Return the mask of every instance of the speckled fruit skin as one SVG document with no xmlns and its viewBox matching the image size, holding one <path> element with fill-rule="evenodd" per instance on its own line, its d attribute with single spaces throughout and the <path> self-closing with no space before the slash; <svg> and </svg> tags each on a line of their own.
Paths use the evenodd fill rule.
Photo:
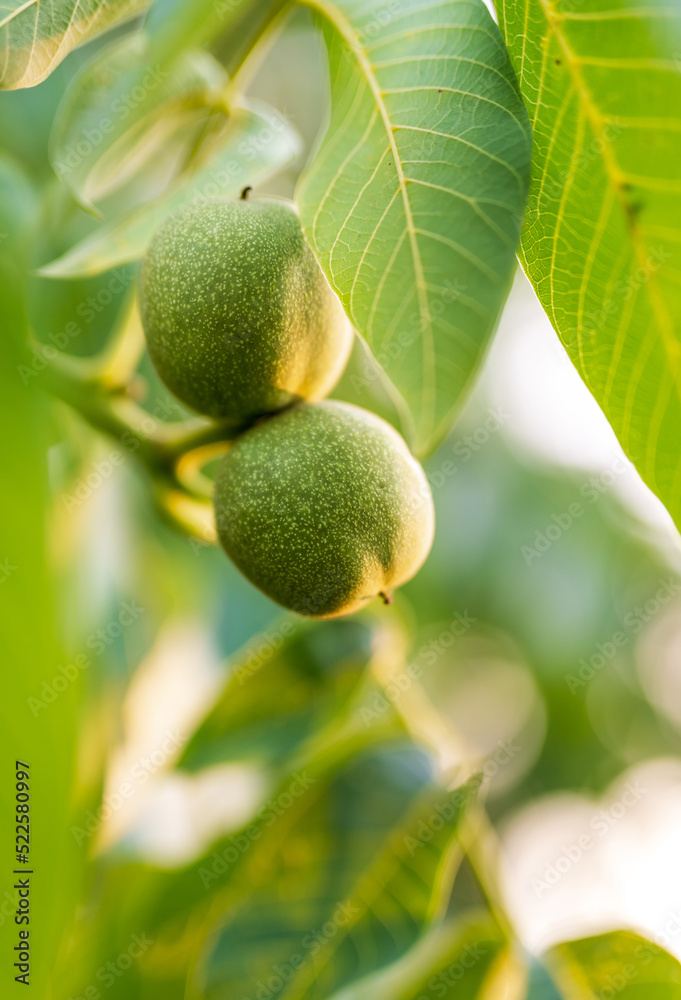
<svg viewBox="0 0 681 1000">
<path fill-rule="evenodd" d="M 243 420 L 279 410 L 295 401 L 320 399 L 332 389 L 345 366 L 352 343 L 352 328 L 305 240 L 294 203 L 276 199 L 233 200 L 215 199 L 205 204 L 186 206 L 167 220 L 156 233 L 142 265 L 140 280 L 140 309 L 150 356 L 163 382 L 184 404 L 210 417 Z"/>
<path fill-rule="evenodd" d="M 352 613 L 382 592 L 389 591 L 410 579 L 422 565 L 432 545 L 434 522 L 432 497 L 424 472 L 398 433 L 381 418 L 355 406 L 331 400 L 315 404 L 301 404 L 260 422 L 237 439 L 221 463 L 216 480 L 215 505 L 218 534 L 224 550 L 245 576 L 268 596 L 290 610 L 312 617 L 332 617 Z"/>
</svg>

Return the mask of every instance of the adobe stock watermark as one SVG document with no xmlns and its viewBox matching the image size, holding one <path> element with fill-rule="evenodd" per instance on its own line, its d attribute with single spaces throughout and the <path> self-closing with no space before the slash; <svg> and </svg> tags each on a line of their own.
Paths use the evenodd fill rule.
<svg viewBox="0 0 681 1000">
<path fill-rule="evenodd" d="M 231 159 L 210 170 L 190 199 L 188 199 L 188 204 L 200 206 L 206 204 L 215 197 L 224 196 L 226 188 L 233 187 L 236 180 L 240 184 L 248 184 L 248 173 L 244 165 L 252 164 L 266 149 L 286 131 L 288 125 L 282 116 L 270 118 L 267 124 L 240 142 L 236 148 L 241 159 Z"/>
<path fill-rule="evenodd" d="M 350 45 L 356 50 L 362 50 L 379 34 L 381 30 L 389 25 L 402 8 L 401 0 L 391 0 L 391 2 L 373 14 L 370 20 L 357 29 L 355 33 L 355 37 Z"/>
<path fill-rule="evenodd" d="M 416 658 L 380 690 L 373 694 L 368 704 L 360 707 L 359 713 L 364 725 L 370 726 L 379 719 L 409 691 L 413 683 L 422 676 L 424 665 L 431 667 L 445 651 L 452 646 L 456 639 L 462 637 L 478 620 L 466 610 L 462 613 L 456 612 L 448 626 L 440 632 L 438 636 L 425 643 L 419 648 Z"/>
<path fill-rule="evenodd" d="M 638 978 L 644 968 L 648 966 L 659 953 L 659 949 L 650 944 L 636 946 L 634 953 L 635 962 L 620 963 L 617 972 L 611 972 L 606 975 L 601 986 L 595 995 L 598 1000 L 612 1000 Z M 645 989 L 645 984 L 638 984 Z"/>
<path fill-rule="evenodd" d="M 662 951 L 655 945 L 647 941 L 636 945 L 630 962 L 617 962 L 616 971 L 608 971 L 600 981 L 599 988 L 591 994 L 598 1000 L 613 1000 L 629 986 L 634 983 L 644 970 L 657 957 L 662 957 Z M 636 996 L 654 995 L 654 987 L 646 988 L 649 984 L 646 982 L 638 984 Z"/>
<path fill-rule="evenodd" d="M 95 462 L 91 471 L 79 478 L 74 485 L 71 493 L 62 494 L 61 500 L 69 514 L 86 502 L 102 484 L 110 479 L 116 468 L 122 466 L 125 460 L 122 452 L 115 448 L 106 457 Z"/>
<path fill-rule="evenodd" d="M 444 796 L 441 802 L 435 804 L 429 818 L 419 820 L 415 836 L 406 833 L 403 838 L 403 842 L 412 857 L 417 850 L 429 843 L 433 838 L 447 823 L 452 821 L 461 807 L 479 792 L 482 787 L 486 785 L 512 760 L 520 753 L 522 748 L 511 741 L 498 741 L 494 751 L 488 755 L 472 777 L 463 785 L 455 788 Z"/>
<path fill-rule="evenodd" d="M 610 296 L 598 310 L 584 312 L 583 331 L 595 335 L 603 326 L 607 318 L 619 312 L 622 304 L 630 300 L 634 294 L 640 290 L 662 266 L 675 255 L 661 245 L 648 249 L 645 262 L 615 284 Z"/>
<path fill-rule="evenodd" d="M 502 407 L 490 407 L 484 420 L 474 430 L 453 442 L 448 449 L 458 460 L 460 464 L 465 464 L 491 440 L 510 420 L 510 415 L 504 411 Z M 432 489 L 439 489 L 445 484 L 447 480 L 457 473 L 459 465 L 451 459 L 444 459 L 437 469 L 427 472 L 427 479 Z"/>
<path fill-rule="evenodd" d="M 624 793 L 613 803 L 594 814 L 589 821 L 588 826 L 590 832 L 585 831 L 569 844 L 563 844 L 561 853 L 551 862 L 546 864 L 541 878 L 532 878 L 531 884 L 536 896 L 540 897 L 556 885 L 569 872 L 594 848 L 599 839 L 608 834 L 613 827 L 620 823 L 627 813 L 638 804 L 647 793 L 647 789 L 640 786 L 638 781 L 626 783 Z"/>
<path fill-rule="evenodd" d="M 140 759 L 130 768 L 129 779 L 120 783 L 116 789 L 105 794 L 97 811 L 88 810 L 83 818 L 84 826 L 72 825 L 71 832 L 79 846 L 97 833 L 108 819 L 123 806 L 126 801 L 132 798 L 138 788 L 143 785 L 159 770 L 164 767 L 180 748 L 186 744 L 188 738 L 182 736 L 176 731 L 168 731 L 159 747 L 148 756 Z"/>
<path fill-rule="evenodd" d="M 667 948 L 672 944 L 673 939 L 677 937 L 681 931 L 681 909 L 677 910 L 672 910 L 667 913 L 662 930 L 658 931 L 655 935 L 655 941 L 660 947 Z"/>
<path fill-rule="evenodd" d="M 301 939 L 300 950 L 293 953 L 286 962 L 273 964 L 270 976 L 265 980 L 257 980 L 253 996 L 244 996 L 242 1000 L 271 1000 L 271 998 L 280 996 L 284 986 L 292 981 L 298 971 L 347 925 L 362 912 L 361 908 L 348 899 L 337 903 L 329 919 L 319 927 L 309 932 Z"/>
<path fill-rule="evenodd" d="M 199 556 L 205 549 L 214 550 L 216 545 L 216 530 L 214 517 L 212 511 L 208 508 L 201 510 L 193 527 L 195 534 L 188 536 L 187 541 L 194 555 Z"/>
<path fill-rule="evenodd" d="M 305 772 L 300 773 L 296 772 L 286 789 L 270 799 L 259 808 L 253 822 L 240 833 L 230 836 L 226 845 L 217 850 L 207 859 L 211 866 L 199 868 L 198 875 L 204 887 L 208 888 L 212 882 L 219 880 L 241 856 L 247 852 L 252 844 L 262 836 L 263 829 L 272 826 L 278 817 L 282 816 L 316 781 Z"/>
<path fill-rule="evenodd" d="M 18 909 L 20 900 L 18 887 L 11 891 L 7 890 L 3 894 L 0 904 L 0 927 L 3 927 L 8 917 L 11 918 L 13 923 Z"/>
<path fill-rule="evenodd" d="M 633 637 L 641 632 L 647 624 L 655 618 L 681 589 L 681 582 L 670 576 L 668 580 L 661 580 L 655 594 L 641 605 L 637 605 L 625 614 L 622 620 L 623 628 L 614 632 L 606 641 L 596 644 L 596 650 L 588 658 L 584 657 L 580 658 L 577 673 L 563 675 L 568 688 L 572 694 L 587 686 L 597 673 L 615 658 L 619 650 L 625 647 Z"/>
<path fill-rule="evenodd" d="M 223 18 L 227 16 L 241 6 L 243 0 L 214 0 L 213 5 L 213 9 L 217 16 Z"/>
<path fill-rule="evenodd" d="M 0 585 L 8 581 L 14 573 L 18 571 L 18 567 L 12 563 L 8 557 L 7 557 L 0 561 Z"/>
<path fill-rule="evenodd" d="M 558 201 L 562 198 L 566 184 L 572 172 L 578 172 L 589 167 L 601 157 L 603 153 L 622 133 L 625 127 L 619 118 L 613 116 L 609 121 L 604 122 L 600 130 L 600 134 L 587 145 L 582 147 L 576 160 L 554 177 L 545 176 L 539 187 L 536 197 L 528 207 L 524 217 L 524 225 L 530 225 L 537 221 L 544 209 L 540 207 L 544 202 Z M 568 0 L 576 7 L 578 0 Z"/>
<path fill-rule="evenodd" d="M 128 947 L 115 958 L 100 966 L 93 976 L 101 986 L 90 985 L 77 995 L 70 995 L 68 1000 L 99 1000 L 102 996 L 102 989 L 108 989 L 129 970 L 132 968 L 133 964 L 143 956 L 154 943 L 153 939 L 144 934 L 133 934 Z"/>
<path fill-rule="evenodd" d="M 277 627 L 266 632 L 258 637 L 239 658 L 240 663 L 232 675 L 241 686 L 249 678 L 255 675 L 283 646 L 288 638 L 292 637 L 300 627 L 302 620 L 298 621 L 292 619 L 282 621 Z"/>
<path fill-rule="evenodd" d="M 451 995 L 455 997 L 457 993 L 450 993 L 469 971 L 475 967 L 479 961 L 487 955 L 488 950 L 480 941 L 466 944 L 458 958 L 429 979 L 427 984 L 428 992 L 420 994 L 417 1000 L 431 1000 L 432 993 L 440 999 Z"/>
<path fill-rule="evenodd" d="M 478 427 L 451 443 L 447 451 L 459 458 L 459 463 L 449 458 L 443 459 L 438 468 L 425 470 L 428 487 L 425 483 L 411 488 L 409 498 L 411 507 L 417 511 L 424 503 L 428 508 L 432 502 L 432 493 L 444 486 L 448 480 L 458 472 L 460 467 L 467 462 L 486 445 L 495 434 L 499 432 L 511 417 L 500 407 L 489 407 L 485 418 Z"/>
<path fill-rule="evenodd" d="M 585 513 L 589 506 L 594 504 L 609 491 L 621 476 L 633 468 L 632 464 L 627 459 L 617 456 L 609 467 L 599 474 L 590 477 L 580 488 L 580 494 L 586 502 L 574 501 L 569 504 L 566 510 L 551 515 L 551 521 L 541 529 L 536 529 L 532 545 L 521 545 L 520 552 L 526 564 L 530 566 L 553 546 Z"/>
<path fill-rule="evenodd" d="M 383 349 L 366 357 L 361 375 L 351 374 L 350 382 L 354 389 L 359 392 L 371 387 L 372 383 L 380 381 L 384 373 L 389 371 L 390 367 L 403 356 L 406 351 L 419 340 L 423 319 L 420 311 L 414 311 L 409 316 L 403 329 L 397 333 Z M 440 317 L 445 311 L 447 305 L 461 298 L 468 285 L 455 279 L 446 278 L 443 283 L 439 296 L 429 299 L 429 312 L 432 317 Z"/>
<path fill-rule="evenodd" d="M 472 787 L 477 793 L 483 782 L 483 776 L 479 773 L 474 776 L 466 786 L 453 789 L 439 802 L 434 805 L 433 810 L 428 818 L 419 820 L 416 830 L 411 834 L 404 834 L 403 842 L 412 858 L 416 852 L 431 842 L 435 835 L 444 828 L 447 823 L 451 823 L 461 809 L 470 798 Z"/>
<path fill-rule="evenodd" d="M 58 672 L 49 680 L 43 682 L 38 696 L 28 696 L 27 703 L 34 717 L 38 717 L 42 711 L 47 710 L 68 687 L 77 680 L 82 672 L 91 666 L 92 660 L 88 655 L 81 653 L 74 657 L 72 662 L 58 667 Z M 105 625 L 91 633 L 85 641 L 85 646 L 99 656 L 130 626 L 145 612 L 145 608 L 141 607 L 135 599 L 122 603 L 116 616 Z"/>
<path fill-rule="evenodd" d="M 29 364 L 18 364 L 17 371 L 24 385 L 28 385 L 32 378 L 36 377 L 48 367 L 50 363 L 74 340 L 81 336 L 85 329 L 120 295 L 128 290 L 135 280 L 134 274 L 118 267 L 112 274 L 106 285 L 80 302 L 76 308 L 76 315 L 82 323 L 71 320 L 59 331 L 47 335 L 48 343 L 34 344 L 31 350 Z"/>
<path fill-rule="evenodd" d="M 120 441 L 124 451 L 114 449 L 103 458 L 95 462 L 91 470 L 78 479 L 69 492 L 65 492 L 61 499 L 68 513 L 71 514 L 89 500 L 102 485 L 111 478 L 117 468 L 125 463 L 125 451 L 133 455 L 139 448 L 142 442 L 151 438 L 161 425 L 169 421 L 172 416 L 181 413 L 178 403 L 169 396 L 164 399 L 157 400 L 152 409 L 144 411 L 135 430 L 127 430 L 121 436 Z"/>
<path fill-rule="evenodd" d="M 105 141 L 106 137 L 116 132 L 116 123 L 126 121 L 130 116 L 161 83 L 169 77 L 170 73 L 157 65 L 149 68 L 139 82 L 128 91 L 113 99 L 108 108 L 109 114 L 101 117 L 95 126 L 83 129 L 78 140 L 65 147 L 62 158 L 53 164 L 57 176 L 61 179 L 79 167 L 81 163 Z"/>
</svg>

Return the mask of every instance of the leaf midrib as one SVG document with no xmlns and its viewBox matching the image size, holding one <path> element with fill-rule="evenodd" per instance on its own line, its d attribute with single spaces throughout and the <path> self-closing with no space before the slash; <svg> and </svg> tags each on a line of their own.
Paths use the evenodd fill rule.
<svg viewBox="0 0 681 1000">
<path fill-rule="evenodd" d="M 9 13 L 4 19 L 0 20 L 0 29 L 4 28 L 23 12 L 32 6 L 39 4 L 40 0 L 28 0 L 24 4 Z"/>
<path fill-rule="evenodd" d="M 625 176 L 619 165 L 610 144 L 605 137 L 602 125 L 602 116 L 579 68 L 579 57 L 574 53 L 560 27 L 560 15 L 554 14 L 548 0 L 539 0 L 539 4 L 546 21 L 548 31 L 553 33 L 564 55 L 577 97 L 581 103 L 595 136 L 600 140 L 600 151 L 606 174 L 621 208 L 639 266 L 646 266 L 648 248 L 639 231 L 636 221 L 630 213 L 620 178 Z M 662 336 L 662 342 L 671 371 L 674 388 L 681 403 L 681 387 L 678 377 L 678 368 L 681 357 L 681 347 L 675 337 L 673 324 L 659 286 L 655 272 L 651 272 L 645 289 Z M 578 328 L 580 358 L 582 357 L 581 332 Z M 583 375 L 586 379 L 586 371 L 582 362 Z M 529 9 L 530 0 L 526 0 L 526 9 Z"/>
<path fill-rule="evenodd" d="M 431 318 L 425 279 L 411 208 L 407 192 L 407 182 L 395 140 L 393 127 L 367 52 L 349 22 L 336 7 L 319 0 L 305 0 L 306 5 L 322 14 L 338 32 L 349 51 L 353 53 L 370 89 L 382 120 L 393 156 L 404 208 L 406 225 L 415 273 L 424 349 L 424 385 L 434 384 L 435 368 L 435 351 Z M 428 406 L 429 419 L 425 422 L 428 427 L 433 421 L 432 411 L 435 401 L 433 392 L 424 401 L 424 409 Z"/>
<path fill-rule="evenodd" d="M 11 89 L 18 89 L 28 75 L 30 82 L 24 86 L 31 86 L 47 78 L 52 68 L 60 61 L 59 55 L 74 29 L 76 18 L 82 4 L 82 0 L 76 0 L 71 11 L 68 22 L 64 29 L 47 39 L 57 46 L 48 57 L 46 64 L 47 68 L 37 77 L 29 75 L 36 49 L 41 12 L 40 8 L 41 0 L 27 0 L 23 4 L 8 13 L 0 22 L 0 30 L 7 29 L 6 62 L 0 74 L 0 78 L 4 79 L 6 71 L 11 64 L 11 57 L 14 50 L 9 41 L 9 31 L 15 19 L 31 8 L 35 7 L 35 21 L 33 29 L 29 54 L 23 72 Z M 101 0 L 100 5 L 84 18 L 85 31 L 81 32 L 80 42 L 91 40 L 88 31 L 99 22 L 102 12 L 111 10 L 110 0 Z M 119 15 L 122 22 L 131 16 L 130 12 L 126 15 Z M 51 0 L 53 17 L 55 0 Z"/>
</svg>

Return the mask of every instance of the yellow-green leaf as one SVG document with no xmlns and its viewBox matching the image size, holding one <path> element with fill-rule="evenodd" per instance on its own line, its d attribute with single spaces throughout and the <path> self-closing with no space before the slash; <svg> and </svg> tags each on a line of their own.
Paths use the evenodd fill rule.
<svg viewBox="0 0 681 1000">
<path fill-rule="evenodd" d="M 304 176 L 298 193 L 306 234 L 357 330 L 365 337 L 403 401 L 407 433 L 418 452 L 428 450 L 446 430 L 490 340 L 515 267 L 515 254 L 529 180 L 530 136 L 527 118 L 500 34 L 481 0 L 407 0 L 388 4 L 385 0 L 321 0 L 310 3 L 321 19 L 329 54 L 332 106 L 330 124 L 323 143 Z"/>
<path fill-rule="evenodd" d="M 35 86 L 48 76 L 72 49 L 114 26 L 138 14 L 148 6 L 149 0 L 54 0 L 3 0 L 0 9 L 0 89 L 14 89 Z"/>
<path fill-rule="evenodd" d="M 553 3 L 548 0 L 498 0 L 499 19 L 534 127 L 533 177 L 520 258 L 550 319 L 586 383 L 605 412 L 626 452 L 650 487 L 659 495 L 679 524 L 681 519 L 681 181 L 678 168 L 681 161 L 681 8 L 676 0 L 587 0 Z"/>
<path fill-rule="evenodd" d="M 545 959 L 564 995 L 572 1000 L 591 1000 L 595 997 L 602 998 L 616 997 L 620 1000 L 679 1000 L 681 996 L 681 965 L 677 959 L 660 947 L 630 931 L 616 931 L 557 945 L 548 952 Z"/>
</svg>

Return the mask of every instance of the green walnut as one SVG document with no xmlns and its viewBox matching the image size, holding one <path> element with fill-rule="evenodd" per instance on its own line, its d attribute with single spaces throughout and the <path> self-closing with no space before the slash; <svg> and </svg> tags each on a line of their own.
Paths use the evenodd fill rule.
<svg viewBox="0 0 681 1000">
<path fill-rule="evenodd" d="M 433 542 L 434 520 L 432 497 L 424 472 L 398 433 L 382 419 L 356 406 L 334 401 L 301 404 L 261 421 L 237 438 L 220 464 L 216 478 L 215 507 L 219 539 L 228 556 L 252 583 L 281 605 L 306 616 L 326 618 L 352 613 L 380 594 L 388 602 L 390 590 L 409 580 L 423 564 Z"/>
<path fill-rule="evenodd" d="M 214 418 L 244 421 L 281 409 L 296 401 L 320 399 L 333 388 L 345 365 L 352 343 L 352 331 L 340 303 L 325 278 L 304 237 L 294 203 L 276 199 L 242 200 L 215 199 L 202 205 L 188 205 L 169 218 L 156 233 L 141 268 L 140 309 L 150 357 L 164 383 L 186 406 Z"/>
</svg>

